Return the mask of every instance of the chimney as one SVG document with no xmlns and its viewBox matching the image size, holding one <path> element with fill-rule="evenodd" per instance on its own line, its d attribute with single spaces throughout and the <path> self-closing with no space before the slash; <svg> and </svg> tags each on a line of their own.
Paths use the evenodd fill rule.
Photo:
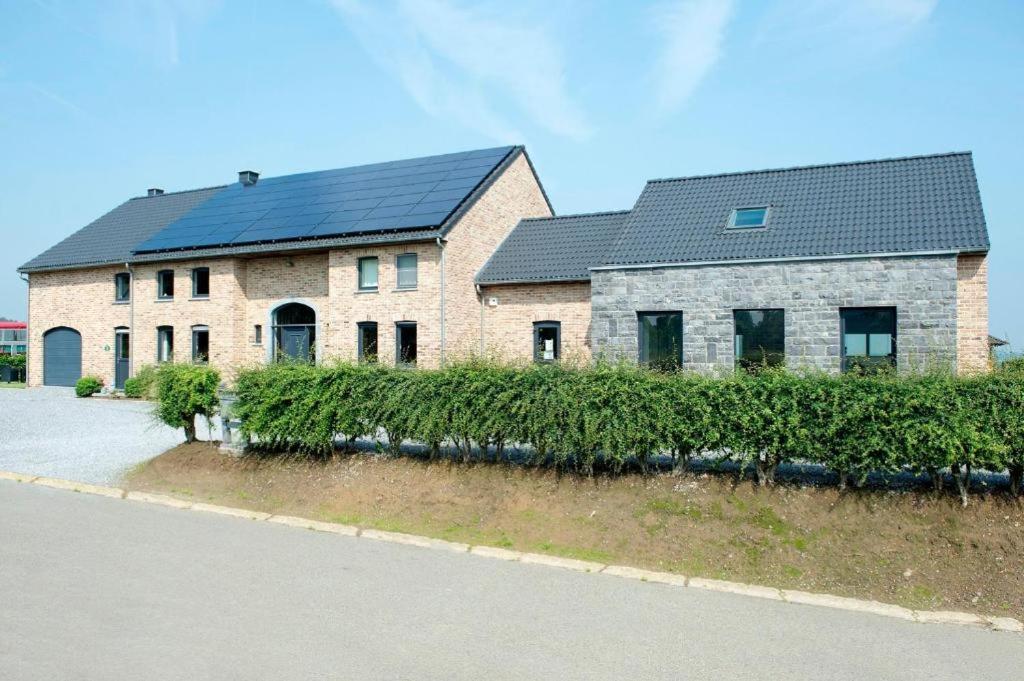
<svg viewBox="0 0 1024 681">
<path fill-rule="evenodd" d="M 249 170 L 243 170 L 238 173 L 240 183 L 244 186 L 252 186 L 258 181 L 259 173 Z"/>
<path fill-rule="evenodd" d="M 147 195 L 150 197 L 157 196 L 164 194 L 164 190 L 160 188 L 149 188 L 147 191 Z"/>
</svg>

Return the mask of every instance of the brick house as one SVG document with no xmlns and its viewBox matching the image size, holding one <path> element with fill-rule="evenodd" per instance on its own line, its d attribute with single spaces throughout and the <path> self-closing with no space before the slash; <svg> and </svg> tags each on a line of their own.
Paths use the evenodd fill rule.
<svg viewBox="0 0 1024 681">
<path fill-rule="evenodd" d="M 649 181 L 631 211 L 522 220 L 477 275 L 483 307 L 483 344 L 490 353 L 540 359 L 595 356 L 710 372 L 768 363 L 807 366 L 832 372 L 884 364 L 906 369 L 940 364 L 966 373 L 988 367 L 987 230 L 970 153 L 949 154 Z"/>
<path fill-rule="evenodd" d="M 117 388 L 142 365 L 173 359 L 209 361 L 230 376 L 235 369 L 285 355 L 308 358 L 379 356 L 382 361 L 439 366 L 446 356 L 469 354 L 480 346 L 480 306 L 473 276 L 520 219 L 554 213 L 524 148 L 519 145 L 266 179 L 250 171 L 240 172 L 237 184 L 171 193 L 156 189 L 122 204 L 19 268 L 29 279 L 29 385 L 72 385 L 81 375 L 95 375 Z"/>
</svg>

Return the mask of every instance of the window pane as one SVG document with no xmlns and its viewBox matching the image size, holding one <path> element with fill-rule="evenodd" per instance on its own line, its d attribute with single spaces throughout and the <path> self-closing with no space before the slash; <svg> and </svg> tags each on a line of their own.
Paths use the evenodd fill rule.
<svg viewBox="0 0 1024 681">
<path fill-rule="evenodd" d="M 401 363 L 411 364 L 415 364 L 417 359 L 417 328 L 415 324 L 402 324 L 397 327 L 397 353 L 397 361 Z"/>
<path fill-rule="evenodd" d="M 560 358 L 560 325 L 556 323 L 535 324 L 534 335 L 535 342 L 534 357 L 535 361 L 542 362 L 552 362 Z"/>
<path fill-rule="evenodd" d="M 892 337 L 887 333 L 883 334 L 869 334 L 869 355 L 874 357 L 883 356 L 889 356 L 892 352 Z"/>
<path fill-rule="evenodd" d="M 359 335 L 358 344 L 359 360 L 369 362 L 376 362 L 378 354 L 378 333 L 377 324 L 360 324 L 358 330 Z"/>
<path fill-rule="evenodd" d="M 765 208 L 757 208 L 753 209 L 740 209 L 735 211 L 733 226 L 738 227 L 743 227 L 760 226 L 764 225 L 767 209 Z"/>
<path fill-rule="evenodd" d="M 365 258 L 359 260 L 359 288 L 377 288 L 378 284 L 378 262 L 377 258 Z"/>
<path fill-rule="evenodd" d="M 158 330 L 158 361 L 163 362 L 173 361 L 173 329 L 169 328 L 162 328 Z"/>
<path fill-rule="evenodd" d="M 198 297 L 205 297 L 209 296 L 209 268 L 198 268 L 193 271 L 193 296 Z"/>
<path fill-rule="evenodd" d="M 406 254 L 398 256 L 397 261 L 397 267 L 398 271 L 397 280 L 397 284 L 398 288 L 415 288 L 417 285 L 417 254 Z"/>
<path fill-rule="evenodd" d="M 772 367 L 784 365 L 785 351 L 784 310 L 735 310 L 734 314 L 735 336 L 735 349 L 738 366 L 748 370 L 766 366 Z"/>
<path fill-rule="evenodd" d="M 117 301 L 124 301 L 129 299 L 130 293 L 130 276 L 126 273 L 120 273 L 115 276 L 115 285 L 116 291 L 115 296 Z"/>
<path fill-rule="evenodd" d="M 208 330 L 200 330 L 198 329 L 193 331 L 193 361 L 203 363 L 207 362 L 209 357 L 209 334 Z"/>
<path fill-rule="evenodd" d="M 845 335 L 844 351 L 847 356 L 867 356 L 867 336 L 864 334 L 848 334 Z"/>
<path fill-rule="evenodd" d="M 639 328 L 639 349 L 640 361 L 647 364 L 652 368 L 660 370 L 674 370 L 679 368 L 681 364 L 682 342 L 682 314 L 677 313 L 643 313 L 638 316 Z"/>
<path fill-rule="evenodd" d="M 158 296 L 164 298 L 174 297 L 174 279 L 172 271 L 161 271 L 158 275 Z"/>
</svg>

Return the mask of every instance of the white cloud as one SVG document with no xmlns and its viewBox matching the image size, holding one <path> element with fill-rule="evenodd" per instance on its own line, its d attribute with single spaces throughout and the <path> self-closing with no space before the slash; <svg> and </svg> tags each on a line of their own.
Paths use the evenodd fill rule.
<svg viewBox="0 0 1024 681">
<path fill-rule="evenodd" d="M 671 2 L 663 2 L 653 8 L 652 15 L 656 28 L 662 35 L 664 41 L 661 53 L 654 66 L 655 106 L 657 112 L 664 115 L 676 110 L 686 102 L 721 57 L 723 38 L 733 10 L 732 0 L 678 0 Z"/>
<path fill-rule="evenodd" d="M 497 6 L 470 8 L 449 0 L 398 0 L 391 2 L 352 0 L 333 0 L 333 5 L 363 47 L 381 68 L 393 75 L 412 98 L 426 112 L 436 117 L 452 119 L 502 142 L 523 140 L 508 110 L 512 106 L 533 123 L 557 135 L 580 140 L 594 132 L 583 113 L 567 92 L 562 56 L 557 42 L 540 26 L 526 25 L 509 15 L 502 15 Z"/>
</svg>

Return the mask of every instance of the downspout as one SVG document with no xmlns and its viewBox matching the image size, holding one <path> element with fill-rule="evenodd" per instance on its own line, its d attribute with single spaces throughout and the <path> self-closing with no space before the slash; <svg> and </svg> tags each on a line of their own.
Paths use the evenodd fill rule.
<svg viewBox="0 0 1024 681">
<path fill-rule="evenodd" d="M 445 283 L 445 247 L 444 242 L 441 237 L 437 237 L 436 242 L 440 252 L 440 367 L 444 368 L 446 361 L 446 332 L 445 323 L 446 309 L 445 300 L 446 296 Z"/>
<path fill-rule="evenodd" d="M 134 327 L 134 301 L 135 297 L 134 288 L 134 271 L 129 263 L 125 262 L 125 267 L 129 274 L 129 349 L 128 378 L 134 375 L 133 371 L 134 367 L 136 334 Z"/>
<path fill-rule="evenodd" d="M 480 328 L 479 349 L 480 357 L 483 358 L 485 353 L 485 305 L 482 287 L 477 283 L 475 286 L 476 291 L 480 304 Z"/>
<path fill-rule="evenodd" d="M 26 331 L 25 385 L 29 385 L 30 354 L 32 350 L 31 335 L 32 331 L 31 316 L 31 300 L 29 274 L 25 273 L 19 273 L 19 277 L 25 282 L 28 287 L 27 292 L 26 317 L 27 326 Z"/>
</svg>

